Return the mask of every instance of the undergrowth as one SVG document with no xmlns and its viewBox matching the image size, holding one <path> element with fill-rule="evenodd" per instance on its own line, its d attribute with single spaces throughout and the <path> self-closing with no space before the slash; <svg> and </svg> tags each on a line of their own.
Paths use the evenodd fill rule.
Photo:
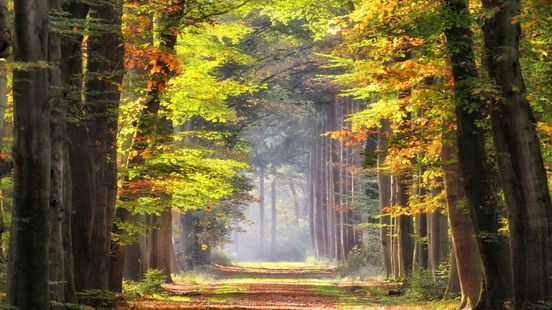
<svg viewBox="0 0 552 310">
<path fill-rule="evenodd" d="M 150 297 L 163 291 L 161 285 L 167 282 L 167 276 L 161 270 L 153 269 L 149 269 L 144 276 L 144 280 L 139 282 L 129 281 L 125 281 L 123 284 L 123 291 L 127 296 L 132 297 Z"/>
<path fill-rule="evenodd" d="M 450 267 L 449 261 L 446 261 L 442 263 L 441 262 L 434 275 L 430 269 L 415 269 L 413 273 L 404 281 L 404 286 L 406 290 L 406 295 L 416 300 L 433 301 L 443 299 L 447 290 Z"/>
</svg>

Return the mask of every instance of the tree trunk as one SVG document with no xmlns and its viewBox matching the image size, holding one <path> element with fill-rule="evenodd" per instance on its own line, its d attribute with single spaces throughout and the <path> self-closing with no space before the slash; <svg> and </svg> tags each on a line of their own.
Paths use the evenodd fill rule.
<svg viewBox="0 0 552 310">
<path fill-rule="evenodd" d="M 309 154 L 309 159 L 308 176 L 309 174 L 308 183 L 308 212 L 309 230 L 310 242 L 311 250 L 316 254 L 315 247 L 315 240 L 314 217 L 314 143 L 312 135 L 310 140 L 311 148 Z"/>
<path fill-rule="evenodd" d="M 146 238 L 140 236 L 136 236 L 138 240 L 133 240 L 133 244 L 127 244 L 125 250 L 124 273 L 124 278 L 128 280 L 135 281 L 139 281 L 143 279 L 143 275 L 146 271 L 147 259 L 145 255 L 146 245 Z M 133 218 L 133 222 L 136 223 L 145 222 L 145 216 L 141 215 L 135 215 Z"/>
<path fill-rule="evenodd" d="M 160 54 L 155 62 L 155 67 L 159 69 L 156 73 L 149 76 L 147 102 L 143 108 L 136 126 L 136 132 L 133 139 L 132 148 L 138 155 L 129 159 L 129 168 L 135 167 L 141 165 L 146 160 L 141 155 L 147 148 L 151 147 L 149 140 L 144 138 L 154 136 L 159 129 L 167 129 L 167 120 L 159 120 L 158 113 L 160 109 L 160 97 L 168 82 L 177 73 L 172 66 L 166 59 L 175 54 L 175 49 L 177 41 L 178 29 L 177 29 L 184 12 L 184 2 L 180 0 L 173 0 L 169 9 L 165 12 L 160 12 L 160 23 L 159 28 L 156 33 L 160 33 L 159 42 L 159 48 L 162 53 Z M 112 244 L 112 252 L 110 268 L 110 288 L 114 291 L 121 291 L 123 276 L 125 257 L 125 243 L 119 242 Z M 126 222 L 130 220 L 132 216 L 131 212 L 124 208 L 117 208 L 115 216 L 117 222 Z M 114 225 L 113 229 L 113 233 L 123 236 L 127 233 L 124 228 Z M 125 179 L 126 184 L 129 180 L 128 175 Z"/>
<path fill-rule="evenodd" d="M 162 211 L 161 215 L 150 215 L 151 223 L 156 228 L 149 230 L 147 238 L 147 262 L 148 269 L 155 269 L 161 271 L 166 278 L 167 282 L 172 282 L 171 275 L 171 262 L 173 253 L 172 234 L 172 210 L 168 208 Z"/>
<path fill-rule="evenodd" d="M 427 269 L 429 265 L 429 260 L 428 237 L 428 232 L 427 228 L 428 226 L 427 222 L 428 214 L 426 213 L 420 213 L 415 216 L 416 242 L 414 263 L 416 268 L 423 269 Z"/>
<path fill-rule="evenodd" d="M 451 297 L 457 297 L 460 292 L 459 272 L 457 267 L 456 258 L 454 251 L 453 252 L 451 256 L 450 254 L 450 269 L 448 282 L 447 289 L 445 295 L 446 296 L 450 298 Z"/>
<path fill-rule="evenodd" d="M 455 258 L 458 272 L 462 297 L 459 309 L 471 309 L 478 303 L 481 296 L 483 276 L 483 272 L 481 263 L 481 259 L 478 248 L 475 229 L 468 209 L 464 206 L 465 194 L 461 178 L 461 173 L 456 156 L 458 152 L 456 141 L 452 138 L 457 132 L 451 133 L 444 133 L 443 144 L 441 154 L 441 159 L 444 164 L 443 167 L 445 188 L 447 199 L 447 205 Z"/>
<path fill-rule="evenodd" d="M 429 266 L 435 278 L 435 276 L 440 264 L 448 259 L 448 235 L 447 218 L 441 212 L 441 210 L 436 210 L 428 214 L 428 236 L 429 258 Z"/>
<path fill-rule="evenodd" d="M 48 50 L 50 66 L 49 78 L 50 96 L 54 105 L 52 110 L 51 131 L 51 178 L 50 201 L 49 242 L 50 279 L 51 301 L 77 303 L 74 279 L 72 253 L 71 214 L 72 214 L 71 195 L 72 190 L 67 141 L 68 139 L 64 117 L 67 113 L 67 107 L 64 103 L 61 90 L 64 86 L 61 68 L 62 56 L 60 34 L 52 31 L 49 34 L 49 43 Z M 49 0 L 49 9 L 62 13 L 62 2 L 58 0 Z"/>
<path fill-rule="evenodd" d="M 91 6 L 90 16 L 110 24 L 109 30 L 98 31 L 88 37 L 88 65 L 86 87 L 86 103 L 81 110 L 82 125 L 74 124 L 69 127 L 69 135 L 72 143 L 71 152 L 71 162 L 73 182 L 74 228 L 75 244 L 75 261 L 78 290 L 95 289 L 109 290 L 109 286 L 111 235 L 113 223 L 117 186 L 116 155 L 117 113 L 121 93 L 119 87 L 122 81 L 123 59 L 121 26 L 122 2 L 115 2 Z M 75 57 L 81 52 L 80 45 L 71 47 L 69 57 Z M 86 8 L 77 11 L 82 17 L 86 16 Z M 72 72 L 80 76 L 80 68 L 75 68 Z M 72 60 L 72 65 L 77 65 L 82 62 Z M 70 79 L 75 77 L 70 75 Z"/>
<path fill-rule="evenodd" d="M 259 248 L 260 258 L 263 259 L 265 258 L 265 250 L 264 252 L 265 244 L 264 246 L 265 240 L 265 167 L 260 167 L 259 185 L 260 194 L 259 201 L 259 228 L 260 232 L 259 237 Z"/>
<path fill-rule="evenodd" d="M 300 213 L 300 209 L 298 197 L 297 192 L 295 186 L 295 184 L 290 180 L 289 182 L 290 190 L 292 197 L 294 213 L 294 220 L 295 224 L 299 225 Z"/>
<path fill-rule="evenodd" d="M 387 157 L 387 136 L 390 132 L 389 120 L 383 120 L 382 125 L 378 130 L 377 164 L 378 172 L 379 203 L 380 211 L 380 235 L 382 247 L 383 263 L 384 271 L 387 279 L 391 276 L 392 272 L 391 263 L 391 219 L 386 210 L 391 206 L 391 179 L 389 175 L 385 173 L 385 161 Z"/>
<path fill-rule="evenodd" d="M 514 305 L 516 309 L 521 309 L 552 298 L 552 207 L 539 139 L 536 130 L 536 121 L 526 95 L 526 89 L 520 66 L 520 53 L 519 48 L 521 32 L 520 23 L 515 20 L 521 13 L 521 2 L 517 0 L 482 0 L 483 8 L 496 13 L 486 20 L 483 28 L 487 55 L 486 62 L 489 75 L 500 91 L 500 98 L 493 101 L 492 124 L 494 140 L 500 174 L 509 214 L 510 240 L 513 273 Z"/>
<path fill-rule="evenodd" d="M 0 58 L 7 59 L 10 55 L 10 50 L 12 46 L 12 42 L 13 38 L 10 28 L 9 11 L 9 0 L 0 0 Z"/>
<path fill-rule="evenodd" d="M 15 60 L 36 65 L 14 72 L 14 145 L 13 149 L 15 170 L 14 185 L 14 203 L 10 245 L 8 287 L 7 292 L 8 306 L 23 309 L 48 309 L 49 298 L 48 226 L 50 199 L 51 152 L 50 147 L 50 127 L 51 99 L 48 95 L 48 69 L 43 66 L 36 66 L 37 62 L 48 62 L 48 6 L 46 0 L 15 1 Z"/>
<path fill-rule="evenodd" d="M 83 252 L 86 248 L 88 238 L 85 229 L 89 226 L 87 221 L 91 219 L 85 215 L 77 218 L 77 214 L 73 212 L 87 196 L 79 192 L 75 197 L 76 187 L 88 191 L 91 186 L 89 182 L 89 177 L 93 172 L 80 165 L 80 159 L 90 155 L 84 151 L 87 139 L 86 135 L 82 131 L 82 127 L 78 126 L 76 120 L 65 123 L 61 123 L 55 131 L 57 136 L 57 156 L 61 156 L 58 166 L 63 169 L 64 176 L 58 175 L 59 180 L 63 182 L 64 191 L 65 207 L 64 236 L 63 240 L 65 252 L 67 253 L 65 260 L 67 279 L 75 279 L 67 282 L 65 296 L 68 301 L 75 301 L 75 290 L 81 289 L 80 280 L 82 276 L 82 266 L 87 254 Z M 82 117 L 74 112 L 81 109 L 82 77 L 82 51 L 83 29 L 79 29 L 74 34 L 61 36 L 61 69 L 63 89 L 62 97 L 66 107 L 63 113 L 67 113 L 73 118 L 78 119 Z M 88 5 L 68 1 L 62 9 L 75 19 L 84 19 L 88 13 Z M 84 178 L 75 180 L 76 176 Z M 80 141 L 74 144 L 70 141 Z M 81 222 L 78 218 L 87 220 Z M 59 149 L 62 146 L 65 150 Z"/>
<path fill-rule="evenodd" d="M 181 216 L 183 231 L 182 230 L 185 250 L 185 257 L 187 270 L 195 270 L 195 269 L 209 264 L 209 258 L 208 245 L 200 240 L 199 235 L 203 230 L 203 228 L 199 222 L 199 211 L 190 211 L 185 213 Z"/>
<path fill-rule="evenodd" d="M 276 190 L 276 177 L 274 173 L 273 178 L 271 185 L 271 239 L 270 256 L 272 261 L 277 261 L 277 243 L 276 245 L 277 239 L 277 210 L 276 208 L 277 204 L 276 199 L 277 195 Z"/>
<path fill-rule="evenodd" d="M 474 224 L 485 277 L 485 293 L 476 308 L 495 309 L 500 309 L 509 294 L 509 286 L 511 273 L 505 261 L 508 257 L 508 253 L 505 249 L 504 238 L 498 234 L 499 225 L 498 221 L 499 203 L 493 185 L 493 177 L 485 145 L 485 131 L 480 124 L 485 118 L 482 111 L 485 105 L 472 89 L 478 77 L 477 69 L 475 64 L 473 48 L 473 35 L 471 31 L 469 22 L 452 24 L 445 31 L 447 42 L 447 48 L 450 54 L 454 83 L 454 93 L 457 101 L 456 114 L 457 115 L 459 160 L 463 178 L 468 208 Z M 445 0 L 447 14 L 454 16 L 464 21 L 469 21 L 469 13 L 466 0 Z M 476 109 L 467 108 L 475 105 Z"/>
<path fill-rule="evenodd" d="M 405 277 L 412 272 L 413 260 L 414 242 L 412 236 L 414 234 L 412 217 L 408 215 L 399 215 L 397 219 L 399 259 L 399 277 Z M 407 185 L 406 183 L 408 179 L 402 176 L 395 176 L 398 197 L 397 205 L 405 207 L 408 203 Z"/>
</svg>

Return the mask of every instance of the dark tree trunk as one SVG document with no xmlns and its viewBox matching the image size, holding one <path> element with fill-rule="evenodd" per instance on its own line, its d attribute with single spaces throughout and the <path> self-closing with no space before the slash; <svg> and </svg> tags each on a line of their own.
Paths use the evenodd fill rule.
<svg viewBox="0 0 552 310">
<path fill-rule="evenodd" d="M 446 216 L 441 213 L 441 210 L 436 210 L 428 214 L 427 228 L 428 236 L 429 258 L 429 266 L 434 276 L 435 276 L 440 264 L 448 259 L 448 247 L 449 249 L 448 240 L 448 228 Z M 434 191 L 433 195 L 438 195 Z"/>
<path fill-rule="evenodd" d="M 412 237 L 414 233 L 412 217 L 408 215 L 399 215 L 397 219 L 399 259 L 399 277 L 405 277 L 412 272 L 413 262 L 414 241 Z M 397 189 L 398 201 L 398 206 L 407 206 L 408 202 L 407 185 L 408 178 L 400 176 L 395 176 Z"/>
<path fill-rule="evenodd" d="M 51 301 L 77 303 L 74 279 L 72 253 L 71 214 L 72 214 L 71 195 L 72 191 L 68 149 L 68 139 L 64 117 L 68 113 L 61 90 L 64 82 L 61 70 L 62 55 L 60 35 L 52 30 L 49 34 L 49 43 L 48 50 L 50 66 L 49 79 L 50 96 L 53 103 L 51 126 L 51 180 L 50 203 L 49 240 L 50 283 Z M 62 1 L 56 0 L 49 0 L 49 8 L 60 14 L 62 10 Z"/>
<path fill-rule="evenodd" d="M 429 265 L 429 259 L 428 236 L 428 232 L 427 228 L 428 226 L 427 222 L 428 213 L 420 213 L 415 216 L 416 241 L 415 254 L 415 258 L 414 262 L 416 268 L 423 269 L 427 269 Z"/>
<path fill-rule="evenodd" d="M 15 70 L 14 75 L 14 145 L 13 150 L 15 170 L 14 182 L 15 186 L 10 245 L 8 285 L 7 294 L 9 306 L 21 309 L 48 309 L 49 299 L 48 226 L 50 199 L 51 152 L 50 147 L 50 128 L 51 100 L 48 95 L 48 69 L 43 66 L 32 66 L 23 70 Z M 46 0 L 15 1 L 15 60 L 32 64 L 48 61 L 48 6 Z"/>
<path fill-rule="evenodd" d="M 84 255 L 79 251 L 85 249 L 76 244 L 80 242 L 86 242 L 86 235 L 82 223 L 77 220 L 74 210 L 79 202 L 87 197 L 73 196 L 76 187 L 84 185 L 80 188 L 88 190 L 88 178 L 74 180 L 75 175 L 90 175 L 83 172 L 82 167 L 77 159 L 88 154 L 78 152 L 83 151 L 84 143 L 72 144 L 71 140 L 86 141 L 86 136 L 81 132 L 81 128 L 74 122 L 57 124 L 57 129 L 53 130 L 52 136 L 55 136 L 54 132 L 58 132 L 57 143 L 57 153 L 63 160 L 58 162 L 58 168 L 63 168 L 64 176 L 58 175 L 59 180 L 63 181 L 64 193 L 65 205 L 64 209 L 65 215 L 63 235 L 64 250 L 66 254 L 65 261 L 65 271 L 67 279 L 65 297 L 68 302 L 76 302 L 75 292 L 78 288 L 77 283 L 81 276 L 80 269 Z M 69 35 L 65 34 L 61 39 L 61 69 L 63 89 L 62 97 L 65 104 L 65 110 L 61 113 L 66 113 L 74 118 L 81 118 L 75 111 L 81 110 L 82 74 L 82 33 L 85 29 L 79 29 L 76 33 Z M 62 9 L 75 19 L 84 19 L 88 13 L 88 6 L 84 4 L 69 2 Z M 67 139 L 59 135 L 66 135 Z M 75 169 L 70 168 L 77 164 Z"/>
<path fill-rule="evenodd" d="M 450 254 L 450 268 L 447 288 L 445 296 L 449 297 L 457 297 L 460 292 L 460 285 L 459 272 L 457 266 L 456 260 L 456 256 L 453 249 L 453 252 L 451 256 Z"/>
<path fill-rule="evenodd" d="M 13 38 L 10 28 L 9 11 L 9 0 L 0 0 L 0 58 L 7 59 L 10 55 L 10 50 L 12 46 L 12 42 Z"/>
<path fill-rule="evenodd" d="M 150 216 L 151 222 L 156 228 L 149 230 L 147 238 L 147 255 L 148 269 L 155 269 L 162 272 L 168 282 L 172 282 L 171 275 L 171 262 L 173 253 L 172 234 L 172 210 L 168 207 L 159 216 L 153 215 Z"/>
<path fill-rule="evenodd" d="M 449 219 L 456 265 L 458 270 L 460 286 L 462 297 L 459 309 L 471 309 L 478 304 L 482 291 L 483 272 L 481 262 L 481 257 L 479 253 L 475 229 L 468 209 L 463 206 L 465 198 L 465 194 L 461 178 L 461 172 L 457 160 L 457 155 L 458 151 L 456 142 L 454 139 L 456 132 L 451 133 L 444 133 L 443 144 L 441 154 L 441 158 L 443 164 L 444 179 Z"/>
<path fill-rule="evenodd" d="M 517 0 L 482 0 L 483 8 L 496 13 L 487 19 L 483 28 L 487 55 L 486 60 L 489 75 L 500 91 L 500 99 L 493 100 L 492 123 L 494 140 L 500 174 L 509 214 L 510 240 L 513 274 L 514 303 L 516 309 L 522 309 L 551 298 L 552 290 L 552 207 L 539 139 L 536 130 L 536 121 L 526 95 L 526 89 L 520 66 L 520 53 L 519 48 L 521 32 L 520 23 L 514 20 L 521 14 L 521 2 Z"/>
<path fill-rule="evenodd" d="M 91 7 L 90 16 L 109 24 L 109 30 L 102 30 L 88 37 L 88 65 L 86 87 L 86 103 L 79 114 L 83 119 L 82 124 L 74 124 L 68 128 L 72 145 L 70 154 L 72 166 L 74 219 L 73 232 L 75 239 L 74 245 L 77 290 L 96 289 L 109 290 L 109 267 L 111 239 L 117 188 L 116 153 L 116 140 L 118 116 L 117 112 L 121 93 L 119 88 L 122 81 L 123 71 L 123 58 L 121 24 L 122 2 L 118 1 L 112 3 L 105 3 Z M 82 61 L 71 60 L 67 67 L 75 74 L 67 76 L 72 79 L 82 71 L 77 67 Z M 80 45 L 69 43 L 69 57 L 78 57 L 81 51 Z M 84 17 L 87 10 L 75 5 L 76 13 Z"/>
<path fill-rule="evenodd" d="M 203 232 L 203 228 L 201 225 L 199 217 L 200 211 L 192 211 L 184 213 L 181 217 L 182 223 L 182 231 L 185 251 L 186 269 L 189 270 L 193 270 L 209 264 L 209 257 L 208 245 L 200 240 L 199 235 Z"/>
<path fill-rule="evenodd" d="M 467 23 L 454 23 L 444 30 L 447 40 L 447 47 L 450 54 L 454 81 L 454 91 L 457 102 L 456 112 L 457 118 L 459 159 L 468 207 L 473 220 L 481 256 L 485 281 L 485 294 L 476 308 L 495 309 L 500 309 L 509 295 L 511 273 L 505 261 L 508 257 L 504 238 L 498 234 L 499 225 L 498 218 L 500 206 L 493 185 L 493 174 L 490 166 L 485 144 L 485 131 L 480 124 L 485 118 L 482 110 L 485 105 L 472 89 L 476 84 L 478 74 L 474 58 L 473 43 L 473 35 L 470 28 L 469 17 L 466 0 L 445 0 L 448 15 L 454 16 Z M 472 105 L 477 108 L 471 110 Z"/>
<path fill-rule="evenodd" d="M 139 281 L 143 279 L 143 276 L 146 271 L 147 261 L 146 252 L 146 238 L 141 236 L 137 236 L 137 240 L 133 240 L 133 243 L 127 244 L 125 250 L 124 273 L 124 278 L 133 281 Z M 132 219 L 134 223 L 145 223 L 145 216 L 141 215 L 135 215 Z M 113 259 L 111 263 L 113 264 Z"/>
</svg>

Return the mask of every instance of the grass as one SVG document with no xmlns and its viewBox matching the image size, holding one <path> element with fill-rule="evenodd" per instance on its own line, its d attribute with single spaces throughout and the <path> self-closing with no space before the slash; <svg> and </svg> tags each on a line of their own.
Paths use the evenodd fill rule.
<svg viewBox="0 0 552 310">
<path fill-rule="evenodd" d="M 307 269 L 311 269 L 315 270 L 320 269 L 327 269 L 336 267 L 338 266 L 334 263 L 325 262 L 313 260 L 308 260 L 304 262 L 242 262 L 234 263 L 233 265 L 247 269 Z"/>
<path fill-rule="evenodd" d="M 388 296 L 386 288 L 376 286 L 372 287 L 354 287 L 356 286 L 343 287 L 327 285 L 317 285 L 312 288 L 321 295 L 331 298 L 337 301 L 338 306 L 348 309 L 364 309 L 368 307 L 378 308 L 382 306 L 388 306 L 392 309 L 396 307 L 398 309 L 430 309 L 441 310 L 456 309 L 459 302 L 458 300 L 446 300 L 430 302 L 428 301 L 416 301 L 404 296 Z"/>
<path fill-rule="evenodd" d="M 186 273 L 173 274 L 172 277 L 173 281 L 177 283 L 196 285 L 206 285 L 215 282 L 214 276 L 206 272 L 184 272 Z"/>
</svg>

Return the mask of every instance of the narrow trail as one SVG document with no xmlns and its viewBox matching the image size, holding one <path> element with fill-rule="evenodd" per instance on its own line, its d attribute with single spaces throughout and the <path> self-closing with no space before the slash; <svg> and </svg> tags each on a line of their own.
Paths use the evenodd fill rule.
<svg viewBox="0 0 552 310">
<path fill-rule="evenodd" d="M 189 284 L 177 283 L 164 285 L 165 297 L 146 300 L 129 301 L 126 305 L 120 307 L 119 310 L 136 309 L 288 309 L 292 310 L 299 309 L 435 309 L 421 304 L 413 304 L 405 305 L 403 300 L 393 300 L 386 297 L 389 290 L 397 288 L 397 284 L 393 284 L 376 280 L 365 282 L 341 282 L 336 280 L 337 273 L 334 269 L 324 268 L 297 268 L 285 269 L 230 267 L 213 267 L 209 273 L 213 274 L 213 279 L 201 284 Z M 440 309 L 455 309 L 446 307 Z"/>
</svg>

